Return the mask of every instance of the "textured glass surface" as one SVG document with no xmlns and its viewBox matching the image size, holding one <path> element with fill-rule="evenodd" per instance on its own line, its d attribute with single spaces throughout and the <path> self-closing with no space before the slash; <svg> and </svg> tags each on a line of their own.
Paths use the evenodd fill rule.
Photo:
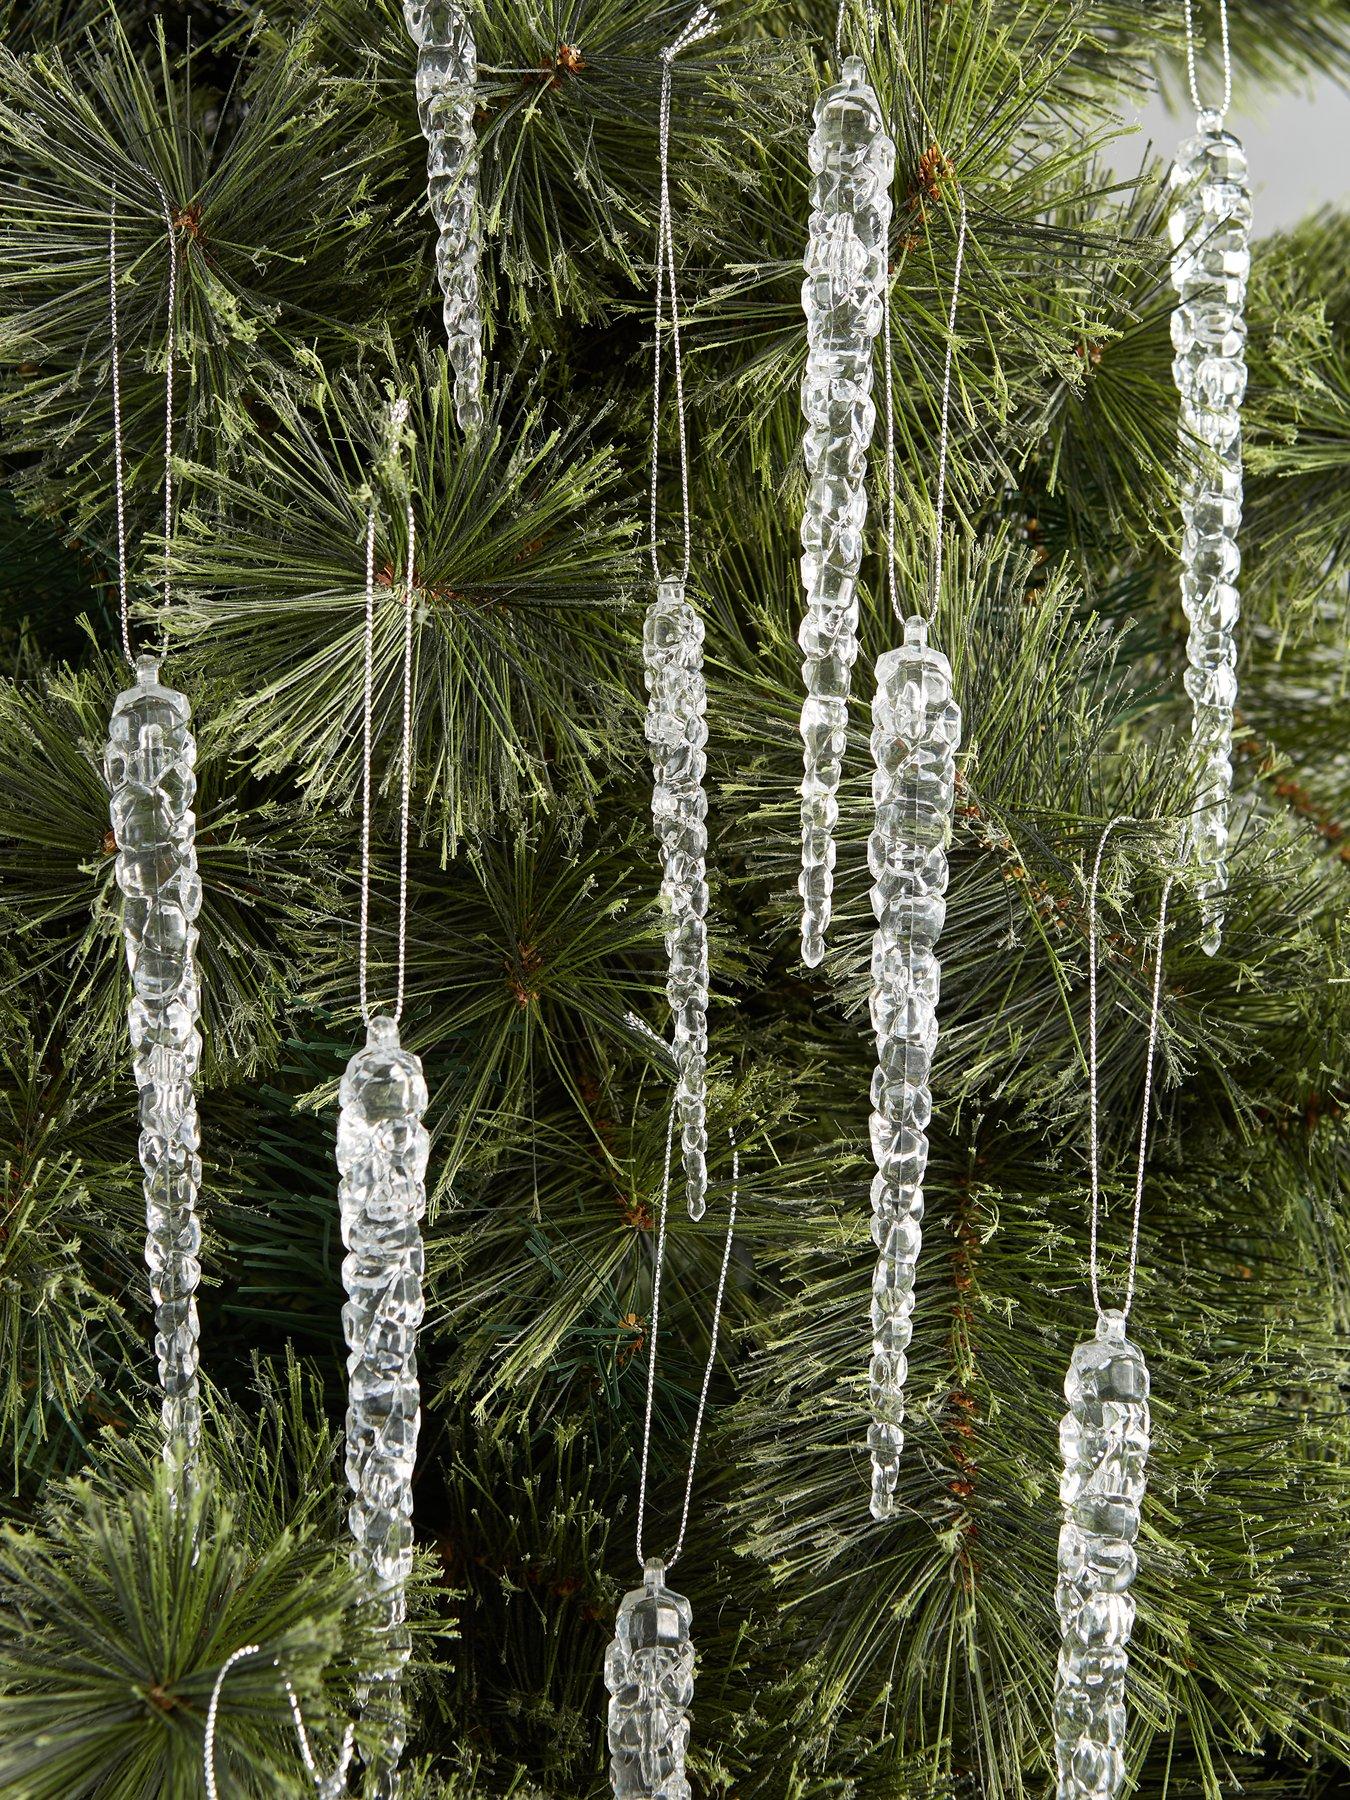
<svg viewBox="0 0 1350 1800">
<path fill-rule="evenodd" d="M 1239 612 L 1239 533 L 1243 499 L 1241 409 L 1246 384 L 1244 304 L 1248 272 L 1251 213 L 1245 155 L 1216 112 L 1201 113 L 1195 136 L 1181 145 L 1171 176 L 1175 196 L 1169 222 L 1174 251 L 1171 271 L 1179 302 L 1173 314 L 1174 375 L 1180 396 L 1183 472 L 1182 604 L 1190 626 L 1185 684 L 1193 704 L 1193 747 L 1198 775 L 1191 843 L 1203 920 L 1202 946 L 1212 955 L 1220 946 L 1227 872 L 1233 717 L 1237 691 L 1235 630 Z"/>
<path fill-rule="evenodd" d="M 872 398 L 874 340 L 881 325 L 895 153 L 860 58 L 850 57 L 843 64 L 842 79 L 818 100 L 809 151 L 812 203 L 803 288 L 809 347 L 802 391 L 808 488 L 801 534 L 805 613 L 799 633 L 806 696 L 801 715 L 804 761 L 801 812 L 802 957 L 811 967 L 821 963 L 831 907 L 838 789 L 845 748 L 851 673 L 857 654 L 858 606 L 857 582 L 867 515 L 866 468 L 876 415 Z"/>
<path fill-rule="evenodd" d="M 190 1465 L 201 1437 L 196 1292 L 200 1274 L 200 1229 L 195 1206 L 201 1178 L 198 1122 L 193 1083 L 200 1063 L 199 993 L 194 960 L 201 895 L 194 845 L 195 750 L 187 698 L 159 682 L 156 659 L 143 656 L 137 663 L 135 685 L 116 696 L 105 754 L 118 883 L 124 897 L 124 938 L 132 989 L 128 1017 L 140 1118 L 139 1156 L 143 1171 L 147 1231 L 145 1249 L 154 1313 L 166 1458 Z"/>
<path fill-rule="evenodd" d="M 438 230 L 436 259 L 448 353 L 455 377 L 455 403 L 458 422 L 467 434 L 482 425 L 483 337 L 476 216 L 478 192 L 478 149 L 474 121 L 477 79 L 476 46 L 467 10 L 450 0 L 404 0 L 405 22 L 418 50 L 416 87 L 419 121 L 428 145 L 428 189 L 431 211 Z"/>
<path fill-rule="evenodd" d="M 399 1793 L 398 1765 L 406 1737 L 399 1683 L 409 1653 L 404 1586 L 412 1566 L 412 1483 L 420 1416 L 415 1340 L 423 1315 L 424 1254 L 419 1224 L 425 1211 L 428 1135 L 421 1121 L 428 1095 L 419 1059 L 400 1047 L 397 1024 L 385 1016 L 369 1021 L 367 1044 L 351 1058 L 341 1084 L 337 1152 L 342 1236 L 345 1245 L 343 1326 L 349 1350 L 346 1473 L 353 1495 L 347 1518 L 355 1541 L 354 1564 L 368 1574 L 381 1614 L 388 1654 L 379 1667 L 363 1671 L 362 1710 L 381 1725 L 381 1748 L 367 1759 L 367 1797 L 390 1800 Z"/>
<path fill-rule="evenodd" d="M 1125 1318 L 1117 1311 L 1100 1316 L 1095 1338 L 1076 1347 L 1064 1386 L 1069 1408 L 1059 1426 L 1063 1466 L 1060 1492 L 1064 1516 L 1059 1545 L 1057 1603 L 1062 1632 L 1054 1704 L 1059 1800 L 1114 1800 L 1125 1784 L 1125 1688 L 1135 1604 L 1129 1591 L 1137 1569 L 1135 1546 L 1145 1488 L 1150 1425 L 1148 1372 L 1142 1353 L 1125 1335 Z"/>
<path fill-rule="evenodd" d="M 690 1800 L 691 1788 L 684 1771 L 690 1727 L 688 1715 L 693 1695 L 695 1653 L 690 1633 L 692 1613 L 688 1600 L 666 1587 L 664 1563 L 658 1559 L 647 1560 L 643 1586 L 627 1593 L 619 1608 L 615 1636 L 606 1655 L 604 1677 L 609 1694 L 608 1725 L 611 1787 L 618 1800 Z"/>
<path fill-rule="evenodd" d="M 877 922 L 873 940 L 870 1003 L 878 1059 L 872 1083 L 871 1141 L 877 1172 L 872 1184 L 872 1235 L 878 1251 L 871 1312 L 873 1339 L 869 1379 L 873 1517 L 891 1515 L 903 1442 L 904 1390 L 924 1204 L 922 1188 L 928 1153 L 926 1129 L 931 1116 L 930 1069 L 937 1036 L 940 965 L 935 949 L 944 921 L 955 770 L 962 723 L 947 659 L 929 645 L 923 619 L 906 621 L 904 644 L 877 660 L 872 731 L 874 826 L 869 843 L 872 906 Z"/>
<path fill-rule="evenodd" d="M 702 669 L 703 625 L 680 580 L 663 578 L 644 622 L 644 675 L 649 698 L 646 733 L 653 774 L 652 813 L 663 862 L 662 898 L 668 968 L 668 996 L 673 1018 L 677 1081 L 675 1097 L 689 1216 L 699 1220 L 706 1209 L 707 1166 L 706 1089 L 708 976 L 706 852 L 706 689 Z"/>
</svg>

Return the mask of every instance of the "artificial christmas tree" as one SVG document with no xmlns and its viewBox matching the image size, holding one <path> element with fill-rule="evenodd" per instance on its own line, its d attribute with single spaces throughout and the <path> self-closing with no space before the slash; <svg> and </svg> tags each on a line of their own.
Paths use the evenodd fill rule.
<svg viewBox="0 0 1350 1800">
<path fill-rule="evenodd" d="M 456 417 L 426 210 L 426 146 L 400 0 L 0 5 L 0 1794 L 178 1800 L 202 1792 L 201 1751 L 212 1685 L 245 1642 L 215 1735 L 221 1793 L 310 1793 L 274 1657 L 330 1769 L 377 1624 L 345 1560 L 340 1426 L 345 1403 L 339 1218 L 330 1162 L 339 1076 L 357 1037 L 364 528 L 391 399 L 408 402 L 407 479 L 418 522 L 407 987 L 400 1042 L 422 1061 L 430 1168 L 405 1763 L 407 1800 L 590 1800 L 607 1793 L 602 1659 L 630 1580 L 652 1281 L 672 1061 L 660 915 L 653 891 L 641 624 L 662 49 L 693 7 L 482 0 L 472 8 L 486 380 L 481 426 L 466 440 Z M 800 963 L 803 280 L 812 104 L 834 77 L 835 4 L 748 0 L 682 56 L 670 144 L 698 553 L 689 584 L 706 630 L 709 909 L 708 1215 L 672 1206 L 655 1391 L 652 1506 L 677 1514 L 732 1175 L 729 1130 L 744 1159 L 735 1251 L 699 1467 L 699 1527 L 677 1572 L 696 1621 L 697 1725 L 687 1775 L 697 1800 L 1039 1800 L 1051 1791 L 1062 1380 L 1084 1329 L 1088 869 L 1106 820 L 1099 1013 L 1105 1277 L 1112 1288 L 1131 1198 L 1151 937 L 1179 829 L 1192 806 L 1165 163 L 1113 176 L 1098 158 L 1141 86 L 1182 72 L 1180 4 L 1051 0 L 883 8 L 874 48 L 856 9 L 860 53 L 895 147 L 889 263 L 901 593 L 925 594 L 959 191 L 970 221 L 954 346 L 944 581 L 934 622 L 963 718 L 903 1457 L 892 1517 L 868 1518 L 869 694 L 892 642 L 881 488 L 873 485 L 827 956 Z M 1345 1194 L 1350 219 L 1255 239 L 1246 297 L 1242 629 L 1222 953 L 1207 956 L 1184 873 L 1173 890 L 1133 1339 L 1147 1358 L 1152 1439 L 1130 1647 L 1128 1777 L 1152 1798 L 1324 1800 L 1350 1772 L 1350 1217 Z M 202 1419 L 199 1486 L 171 1504 L 158 1463 L 142 1211 L 127 1129 L 126 972 L 102 767 L 117 640 L 107 230 L 115 190 L 132 622 L 144 626 L 162 555 L 165 194 L 177 250 L 174 681 L 192 696 L 197 770 Z M 1231 13 L 1237 107 L 1253 80 L 1350 71 L 1350 4 L 1254 0 Z M 370 975 L 387 993 L 396 961 L 398 767 L 376 764 Z M 376 558 L 373 735 L 398 741 L 404 614 L 397 557 Z M 663 420 L 663 516 L 673 518 L 676 440 Z M 1212 88 L 1217 15 L 1196 4 Z"/>
</svg>

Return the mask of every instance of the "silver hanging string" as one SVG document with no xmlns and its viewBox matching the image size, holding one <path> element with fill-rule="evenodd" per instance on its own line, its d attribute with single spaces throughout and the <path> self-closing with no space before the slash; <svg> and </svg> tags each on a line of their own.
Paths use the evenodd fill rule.
<svg viewBox="0 0 1350 1800">
<path fill-rule="evenodd" d="M 1221 121 L 1229 108 L 1232 92 L 1232 79 L 1227 0 L 1219 0 L 1219 9 L 1224 87 L 1222 104 L 1216 110 Z M 1192 0 L 1184 0 L 1187 69 L 1190 94 L 1197 114 L 1205 110 L 1198 94 L 1195 44 L 1192 11 Z"/>
<path fill-rule="evenodd" d="M 662 337 L 664 293 L 668 281 L 671 313 L 672 358 L 676 396 L 683 541 L 682 581 L 687 581 L 691 564 L 691 519 L 689 493 L 687 441 L 676 270 L 673 245 L 673 219 L 669 183 L 669 147 L 673 62 L 681 52 L 712 33 L 716 25 L 716 13 L 706 5 L 699 5 L 677 37 L 660 51 L 662 66 L 659 125 L 660 184 L 656 264 L 654 359 L 650 485 L 650 555 L 655 581 L 662 581 L 657 538 L 658 520 L 659 433 L 662 368 Z"/>
<path fill-rule="evenodd" d="M 282 1673 L 282 1681 L 288 1700 L 304 1766 L 319 1794 L 328 1800 L 345 1792 L 347 1774 L 353 1757 L 355 1740 L 354 1725 L 349 1722 L 345 1728 L 339 1762 L 330 1776 L 324 1776 L 317 1766 L 297 1696 L 289 1677 Z M 249 1657 L 261 1654 L 261 1647 L 255 1644 L 243 1646 L 233 1652 L 222 1665 L 214 1683 L 208 1710 L 203 1751 L 203 1763 L 207 1800 L 219 1800 L 215 1763 L 215 1744 L 219 1703 L 226 1676 L 237 1663 Z M 273 1657 L 273 1667 L 281 1673 L 279 1659 Z"/>
<path fill-rule="evenodd" d="M 119 617 L 122 647 L 128 664 L 135 665 L 130 636 L 129 589 L 126 522 L 124 452 L 120 357 L 121 346 L 117 283 L 117 189 L 112 188 L 109 233 L 109 305 L 114 452 L 114 477 L 118 556 Z M 171 602 L 173 494 L 172 461 L 174 422 L 174 360 L 176 347 L 177 247 L 174 225 L 166 193 L 159 188 L 168 241 L 168 313 L 166 335 L 164 462 L 164 606 L 166 613 Z"/>
<path fill-rule="evenodd" d="M 739 1153 L 733 1132 L 728 1133 L 732 1146 L 732 1187 L 729 1218 L 710 1328 L 710 1345 L 696 1412 L 679 1531 L 673 1550 L 664 1560 L 666 1571 L 671 1570 L 681 1555 L 685 1539 L 707 1399 L 716 1357 L 723 1303 L 735 1228 L 739 1189 Z M 666 1140 L 662 1193 L 655 1263 L 649 1345 L 647 1391 L 641 1455 L 637 1514 L 636 1545 L 638 1564 L 645 1569 L 643 1542 L 657 1353 L 663 1264 L 666 1239 L 675 1107 L 672 1101 Z"/>
<path fill-rule="evenodd" d="M 390 1014 L 396 1023 L 400 1020 L 404 1002 L 406 965 L 408 868 L 411 762 L 412 682 L 415 599 L 415 513 L 410 499 L 406 508 L 407 557 L 405 581 L 402 686 L 402 735 L 400 792 L 399 883 L 397 910 L 397 959 L 396 998 Z M 359 914 L 359 990 L 362 1019 L 368 1023 L 371 1017 L 368 990 L 373 711 L 373 684 L 375 589 L 374 565 L 376 518 L 373 504 L 367 516 L 365 578 L 361 863 Z M 400 400 L 394 408 L 393 423 L 398 428 L 407 417 L 407 402 Z"/>
<path fill-rule="evenodd" d="M 1137 822 L 1128 815 L 1117 815 L 1104 829 L 1094 861 L 1089 894 L 1089 1166 L 1091 1195 L 1090 1278 L 1093 1303 L 1099 1318 L 1103 1312 L 1099 1283 L 1099 1239 L 1100 1183 L 1098 1127 L 1097 985 L 1097 905 L 1100 871 L 1106 844 L 1117 825 Z M 1169 872 L 1162 888 L 1157 930 L 1157 944 L 1152 987 L 1126 1291 L 1120 1312 L 1128 1318 L 1135 1293 L 1155 1056 L 1160 1020 L 1160 1001 L 1168 904 L 1175 876 Z"/>
<path fill-rule="evenodd" d="M 953 279 L 949 308 L 940 412 L 936 486 L 934 544 L 928 617 L 935 616 L 939 602 L 944 562 L 943 518 L 945 509 L 954 339 L 967 237 L 967 207 L 964 189 L 958 182 L 959 219 Z M 890 601 L 897 621 L 903 624 L 907 615 L 901 605 L 898 590 L 896 547 L 896 446 L 891 321 L 891 279 L 888 271 L 883 297 L 883 337 L 884 385 L 887 428 L 887 490 L 886 535 L 887 578 Z"/>
<path fill-rule="evenodd" d="M 842 63 L 844 30 L 851 0 L 840 0 L 837 16 L 835 40 L 836 61 Z M 879 22 L 877 0 L 864 0 L 864 7 L 870 42 L 875 46 Z"/>
</svg>

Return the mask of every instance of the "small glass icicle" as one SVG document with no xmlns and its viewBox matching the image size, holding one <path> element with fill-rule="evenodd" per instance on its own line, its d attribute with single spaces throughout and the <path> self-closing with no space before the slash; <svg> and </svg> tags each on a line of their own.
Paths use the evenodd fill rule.
<svg viewBox="0 0 1350 1800">
<path fill-rule="evenodd" d="M 1219 2 L 1225 87 L 1219 108 L 1202 107 L 1197 88 L 1190 0 L 1186 0 L 1188 75 L 1197 114 L 1195 134 L 1181 145 L 1170 176 L 1174 199 L 1169 224 L 1174 253 L 1170 272 L 1179 301 L 1172 316 L 1173 371 L 1180 398 L 1180 436 L 1183 461 L 1181 575 L 1183 609 L 1190 625 L 1185 685 L 1193 706 L 1192 739 L 1196 778 L 1190 844 L 1203 923 L 1202 946 L 1212 956 L 1220 947 L 1227 887 L 1233 715 L 1235 707 L 1240 555 L 1238 542 L 1243 500 L 1241 409 L 1246 385 L 1244 304 L 1250 261 L 1251 205 L 1244 148 L 1223 124 L 1232 91 L 1226 0 Z"/>
<path fill-rule="evenodd" d="M 840 80 L 818 98 L 809 149 L 812 206 L 801 293 L 807 324 L 807 361 L 802 388 L 807 495 L 801 528 L 801 571 L 806 608 L 798 636 L 806 695 L 800 721 L 805 766 L 801 790 L 801 955 L 809 967 L 821 964 L 831 911 L 839 787 L 845 750 L 852 669 L 858 653 L 858 577 L 867 517 L 866 464 L 876 418 L 872 395 L 874 341 L 882 325 L 895 151 L 861 58 L 851 55 L 842 61 Z"/>
<path fill-rule="evenodd" d="M 406 26 L 417 48 L 416 88 L 419 122 L 428 146 L 428 200 L 438 232 L 436 262 L 449 360 L 453 369 L 456 418 L 465 434 L 477 432 L 483 421 L 483 321 L 480 290 L 480 246 L 478 230 L 478 146 L 474 120 L 477 90 L 477 52 L 468 8 L 454 0 L 402 0 Z"/>
<path fill-rule="evenodd" d="M 195 1082 L 201 1059 L 200 994 L 195 959 L 202 894 L 195 853 L 195 746 L 187 697 L 159 680 L 159 655 L 133 655 L 130 626 L 118 320 L 116 198 L 114 192 L 109 236 L 111 357 L 121 642 L 136 679 L 114 702 L 104 757 L 118 885 L 123 896 L 123 936 L 132 989 L 128 1021 L 141 1124 L 139 1144 L 146 1212 L 145 1254 L 154 1312 L 165 1460 L 190 1480 L 200 1441 L 198 1288 L 201 1234 L 195 1206 L 202 1176 Z M 166 608 L 171 596 L 173 386 L 176 310 L 177 254 L 172 218 L 164 201 L 169 267 L 166 355 L 163 595 Z"/>
<path fill-rule="evenodd" d="M 1150 1443 L 1149 1376 L 1143 1353 L 1125 1334 L 1135 1289 L 1168 903 L 1174 877 L 1164 882 L 1159 914 L 1126 1292 L 1120 1309 L 1103 1307 L 1100 1291 L 1098 1245 L 1100 1202 L 1097 1064 L 1097 897 L 1103 852 L 1117 818 L 1104 831 L 1094 863 L 1089 896 L 1089 1059 L 1091 1222 L 1090 1278 L 1097 1319 L 1096 1335 L 1074 1349 L 1064 1388 L 1068 1409 L 1060 1423 L 1062 1528 L 1059 1541 L 1057 1600 L 1061 1637 L 1053 1704 L 1059 1800 L 1115 1800 L 1125 1785 L 1127 1651 L 1137 1611 L 1130 1591 L 1137 1569 L 1136 1549 Z"/>
<path fill-rule="evenodd" d="M 871 1514 L 878 1520 L 892 1516 L 904 1437 L 905 1391 L 917 1262 L 922 1241 L 923 1191 L 932 1103 L 929 1080 L 935 1046 L 941 970 L 936 948 L 943 925 L 955 786 L 955 759 L 963 728 L 948 659 L 928 641 L 928 622 L 921 612 L 905 617 L 898 597 L 895 562 L 894 435 L 888 292 L 884 311 L 888 473 L 887 526 L 888 581 L 893 610 L 903 626 L 903 644 L 877 659 L 872 730 L 874 825 L 869 841 L 870 895 L 876 922 L 871 959 L 870 1013 L 878 1056 L 871 1089 L 871 1143 L 877 1171 L 871 1188 L 872 1235 L 877 1251 L 871 1303 L 872 1353 L 869 1367 Z M 948 427 L 954 334 L 966 238 L 965 193 L 959 189 L 960 213 L 942 391 L 930 610 L 935 611 L 941 588 Z"/>
<path fill-rule="evenodd" d="M 420 1226 L 425 1210 L 429 1137 L 422 1118 L 429 1098 L 419 1059 L 399 1043 L 405 981 L 414 591 L 414 517 L 408 504 L 405 590 L 397 993 L 389 1012 L 372 1010 L 368 994 L 375 522 L 373 509 L 367 525 L 360 948 L 360 999 L 368 1040 L 352 1057 L 341 1082 L 337 1153 L 342 1238 L 348 1252 L 341 1268 L 347 1299 L 341 1315 L 349 1353 L 345 1467 L 353 1497 L 347 1514 L 355 1545 L 352 1562 L 366 1576 L 379 1619 L 385 1653 L 362 1672 L 358 1698 L 364 1719 L 377 1730 L 363 1746 L 367 1800 L 397 1800 L 406 1728 L 400 1683 L 410 1653 L 405 1592 L 413 1557 L 412 1486 L 420 1419 L 416 1345 L 424 1310 L 424 1254 Z"/>
<path fill-rule="evenodd" d="M 668 1586 L 666 1579 L 683 1551 L 705 1410 L 716 1355 L 722 1307 L 734 1235 L 739 1189 L 739 1154 L 732 1137 L 732 1188 L 729 1218 L 712 1319 L 709 1350 L 695 1419 L 679 1532 L 673 1550 L 665 1557 L 644 1557 L 643 1540 L 660 1309 L 661 1282 L 668 1215 L 672 1142 L 677 1106 L 673 1103 L 668 1131 L 653 1284 L 646 1405 L 639 1484 L 636 1544 L 643 1585 L 625 1594 L 618 1611 L 615 1634 L 606 1654 L 603 1679 L 610 1695 L 607 1723 L 611 1788 L 616 1800 L 692 1800 L 686 1768 L 695 1667 L 691 1602 Z"/>
<path fill-rule="evenodd" d="M 689 1218 L 701 1219 L 706 1207 L 707 1165 L 706 1094 L 708 963 L 706 852 L 706 686 L 702 669 L 703 623 L 686 592 L 691 560 L 691 525 L 679 317 L 669 181 L 669 145 L 672 69 L 676 55 L 714 30 L 715 14 L 701 5 L 677 39 L 662 51 L 659 214 L 656 265 L 654 377 L 651 468 L 651 557 L 656 593 L 643 622 L 644 679 L 649 698 L 645 730 L 653 776 L 652 815 L 664 867 L 661 888 L 677 1079 L 676 1098 Z M 658 463 L 664 290 L 668 281 L 683 513 L 683 557 L 679 575 L 662 575 L 657 540 Z"/>
</svg>

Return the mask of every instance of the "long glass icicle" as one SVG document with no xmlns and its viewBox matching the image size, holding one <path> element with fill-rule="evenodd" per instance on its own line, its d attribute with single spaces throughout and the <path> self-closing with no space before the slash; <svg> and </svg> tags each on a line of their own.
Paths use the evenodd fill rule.
<svg viewBox="0 0 1350 1800">
<path fill-rule="evenodd" d="M 474 120 L 477 84 L 476 44 L 467 8 L 453 0 L 403 0 L 404 22 L 417 47 L 416 92 L 420 126 L 428 145 L 428 190 L 430 207 L 438 232 L 436 262 L 449 360 L 454 371 L 455 408 L 459 426 L 468 434 L 482 426 L 483 342 L 478 225 L 478 146 Z"/>
<path fill-rule="evenodd" d="M 809 339 L 802 391 L 808 488 L 801 535 L 805 613 L 799 633 L 806 696 L 800 717 L 805 769 L 801 789 L 801 939 L 803 960 L 812 967 L 822 962 L 831 907 L 839 785 L 846 742 L 851 673 L 858 652 L 858 577 L 867 514 L 866 471 L 875 418 L 872 390 L 874 341 L 882 323 L 895 152 L 860 57 L 845 58 L 839 82 L 820 95 L 809 149 L 812 205 L 802 293 Z"/>
<path fill-rule="evenodd" d="M 194 957 L 202 895 L 195 854 L 195 746 L 186 696 L 159 682 L 157 659 L 145 655 L 137 661 L 135 683 L 115 698 L 105 755 L 118 884 L 124 897 L 123 932 L 132 988 L 128 1019 L 140 1113 L 139 1154 L 143 1172 L 146 1216 L 145 1251 L 155 1315 L 155 1347 L 163 1396 L 161 1409 L 166 1459 L 190 1469 L 200 1441 L 197 1293 L 201 1236 L 195 1205 L 202 1175 L 194 1081 L 201 1057 L 200 1000 Z"/>
<path fill-rule="evenodd" d="M 650 485 L 651 559 L 656 591 L 643 624 L 644 679 L 649 698 L 645 732 L 653 774 L 652 813 L 663 865 L 661 895 L 677 1082 L 675 1095 L 688 1214 L 695 1221 L 705 1215 L 707 1179 L 706 1076 L 709 978 L 706 861 L 706 687 L 702 663 L 704 625 L 686 592 L 691 560 L 691 527 L 679 315 L 669 181 L 669 151 L 672 69 L 675 56 L 714 29 L 714 13 L 700 6 L 677 39 L 663 50 L 659 132 L 660 183 L 656 261 L 654 371 Z M 671 340 L 678 432 L 684 558 L 678 575 L 662 575 L 658 551 L 658 496 L 663 310 L 667 284 L 671 311 Z"/>
<path fill-rule="evenodd" d="M 424 1252 L 419 1225 L 425 1212 L 429 1136 L 422 1122 L 428 1095 L 419 1059 L 400 1045 L 397 1022 L 385 1014 L 369 1019 L 366 1045 L 351 1058 L 341 1084 L 337 1152 L 342 1235 L 345 1246 L 343 1327 L 349 1350 L 345 1472 L 353 1495 L 347 1518 L 356 1545 L 352 1561 L 368 1577 L 377 1608 L 384 1654 L 374 1666 L 362 1670 L 362 1711 L 378 1731 L 378 1740 L 365 1752 L 370 1800 L 393 1800 L 399 1791 L 398 1765 L 407 1738 L 400 1693 L 402 1671 L 409 1654 L 405 1591 L 413 1557 L 412 1482 L 421 1414 L 415 1343 L 423 1315 Z"/>
<path fill-rule="evenodd" d="M 1197 117 L 1195 134 L 1181 145 L 1170 177 L 1175 200 L 1168 222 L 1174 251 L 1170 274 L 1179 300 L 1172 317 L 1173 371 L 1180 398 L 1180 430 L 1183 471 L 1182 605 L 1190 626 L 1185 684 L 1193 706 L 1192 739 L 1197 782 L 1190 844 L 1203 920 L 1202 947 L 1212 956 L 1221 944 L 1227 883 L 1233 718 L 1237 693 L 1235 633 L 1239 615 L 1239 533 L 1243 500 L 1241 409 L 1246 385 L 1244 304 L 1250 261 L 1251 206 L 1244 149 L 1223 124 L 1230 86 L 1224 9 L 1225 95 L 1221 109 L 1201 108 L 1196 92 L 1188 5 L 1188 50 Z"/>
<path fill-rule="evenodd" d="M 871 1187 L 872 1235 L 877 1251 L 871 1302 L 872 1350 L 869 1368 L 871 1513 L 878 1520 L 892 1515 L 904 1438 L 905 1394 L 924 1206 L 923 1191 L 932 1103 L 929 1077 L 936 1042 L 941 970 L 936 948 L 945 919 L 948 858 L 962 720 L 947 658 L 928 642 L 928 620 L 919 612 L 903 619 L 903 643 L 877 659 L 872 730 L 874 825 L 869 839 L 870 899 L 877 923 L 872 946 L 870 1008 L 878 1058 L 871 1089 L 871 1143 L 877 1171 Z M 954 334 L 966 243 L 967 213 L 964 192 L 958 188 L 960 214 L 947 333 L 940 415 L 930 607 L 935 612 L 942 586 L 943 532 Z M 893 611 L 901 618 L 895 555 L 894 404 L 888 290 L 884 308 L 887 433 L 887 574 Z"/>
</svg>

